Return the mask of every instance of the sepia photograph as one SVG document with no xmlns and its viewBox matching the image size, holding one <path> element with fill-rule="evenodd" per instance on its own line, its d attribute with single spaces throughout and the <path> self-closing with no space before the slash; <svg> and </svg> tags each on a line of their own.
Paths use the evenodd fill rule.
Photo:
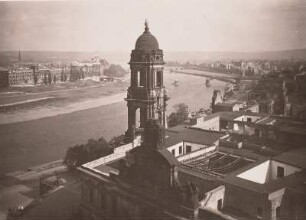
<svg viewBox="0 0 306 220">
<path fill-rule="evenodd" d="M 0 0 L 0 220 L 245 220 L 306 220 L 306 0 L 78 0 L 6 1 Z"/>
</svg>

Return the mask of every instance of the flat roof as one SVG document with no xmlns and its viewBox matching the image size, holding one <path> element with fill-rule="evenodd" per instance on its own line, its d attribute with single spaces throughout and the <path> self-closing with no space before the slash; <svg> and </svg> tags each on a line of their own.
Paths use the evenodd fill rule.
<svg viewBox="0 0 306 220">
<path fill-rule="evenodd" d="M 207 121 L 213 118 L 220 117 L 221 120 L 224 120 L 231 121 L 237 118 L 245 115 L 246 116 L 253 116 L 264 117 L 268 116 L 268 114 L 260 113 L 249 112 L 243 111 L 237 111 L 229 112 L 223 111 L 225 112 L 218 112 L 211 114 L 208 115 L 204 117 L 204 121 Z"/>
<path fill-rule="evenodd" d="M 254 160 L 250 160 L 250 159 L 244 156 L 240 156 L 232 154 L 233 153 L 216 152 L 216 153 L 211 155 L 208 157 L 200 157 L 196 159 L 192 159 L 182 163 L 191 168 L 189 169 L 195 169 L 199 171 L 200 172 L 206 172 L 210 173 L 210 172 L 217 175 L 228 175 L 228 174 L 240 169 L 254 162 Z"/>
<path fill-rule="evenodd" d="M 116 174 L 119 173 L 119 170 L 114 168 L 107 165 L 100 165 L 94 168 L 95 169 L 103 173 L 103 174 L 107 174 L 111 173 L 111 172 Z"/>
</svg>

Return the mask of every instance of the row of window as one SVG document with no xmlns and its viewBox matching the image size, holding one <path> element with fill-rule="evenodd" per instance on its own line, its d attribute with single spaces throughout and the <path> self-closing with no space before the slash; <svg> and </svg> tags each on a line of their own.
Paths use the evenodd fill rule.
<svg viewBox="0 0 306 220">
<path fill-rule="evenodd" d="M 186 145 L 186 154 L 190 153 L 191 152 L 191 148 L 193 148 L 189 145 Z M 178 155 L 184 154 L 183 153 L 183 147 L 181 146 L 179 146 L 178 151 Z M 174 149 L 176 148 L 172 149 L 171 153 L 175 156 L 176 154 L 176 149 Z"/>
<path fill-rule="evenodd" d="M 83 184 L 83 188 L 82 193 L 84 201 L 95 205 L 100 208 L 104 209 L 106 206 L 106 196 L 105 192 L 99 192 L 98 190 L 94 190 L 92 187 L 88 187 L 84 185 Z"/>
<path fill-rule="evenodd" d="M 137 71 L 137 87 L 144 87 L 146 83 L 145 80 L 145 75 L 140 73 L 142 72 L 141 71 Z M 154 85 L 157 87 L 161 87 L 162 85 L 162 73 L 161 71 L 157 71 L 155 76 L 154 78 L 155 80 Z"/>
</svg>

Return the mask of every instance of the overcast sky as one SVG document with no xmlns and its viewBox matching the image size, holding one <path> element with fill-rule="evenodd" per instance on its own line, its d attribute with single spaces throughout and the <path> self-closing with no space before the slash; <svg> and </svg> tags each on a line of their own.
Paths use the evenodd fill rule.
<svg viewBox="0 0 306 220">
<path fill-rule="evenodd" d="M 71 51 L 129 51 L 134 48 L 136 39 L 144 31 L 144 19 L 148 19 L 151 33 L 157 37 L 161 49 L 168 51 L 261 51 L 306 48 L 306 0 L 191 0 L 105 0 L 101 1 L 79 2 L 74 1 L 38 2 L 0 2 L 0 50 L 48 50 Z"/>
</svg>

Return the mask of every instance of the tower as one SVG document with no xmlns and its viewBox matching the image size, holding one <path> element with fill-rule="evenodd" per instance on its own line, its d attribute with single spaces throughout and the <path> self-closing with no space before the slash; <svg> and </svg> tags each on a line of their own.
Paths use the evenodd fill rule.
<svg viewBox="0 0 306 220">
<path fill-rule="evenodd" d="M 18 58 L 18 59 L 19 64 L 22 60 L 21 59 L 21 51 L 19 49 Z"/>
<path fill-rule="evenodd" d="M 129 63 L 131 72 L 131 82 L 127 92 L 127 98 L 126 98 L 128 109 L 128 129 L 125 136 L 130 140 L 132 140 L 135 132 L 138 128 L 138 124 L 136 124 L 137 114 L 139 108 L 140 128 L 144 128 L 145 124 L 148 119 L 157 119 L 162 126 L 166 127 L 166 118 L 165 113 L 167 97 L 163 81 L 163 66 L 165 63 L 163 59 L 163 51 L 159 49 L 158 42 L 154 36 L 150 33 L 147 21 L 145 23 L 145 30 L 141 36 L 137 39 L 135 47 L 131 54 L 131 58 Z"/>
</svg>

